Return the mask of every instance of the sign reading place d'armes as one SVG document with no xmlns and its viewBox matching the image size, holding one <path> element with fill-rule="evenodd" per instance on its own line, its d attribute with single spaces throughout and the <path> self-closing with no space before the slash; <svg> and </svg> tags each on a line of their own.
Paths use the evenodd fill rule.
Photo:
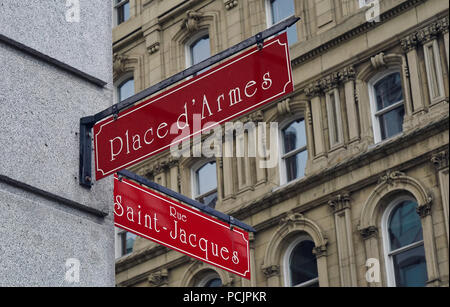
<svg viewBox="0 0 450 307">
<path fill-rule="evenodd" d="M 286 34 L 284 33 L 264 43 L 262 50 L 255 47 L 244 52 L 207 71 L 118 114 L 117 118 L 111 117 L 97 123 L 94 128 L 95 168 L 96 180 L 100 179 L 139 162 L 185 140 L 244 114 L 285 95 L 293 91 L 292 75 Z"/>
</svg>

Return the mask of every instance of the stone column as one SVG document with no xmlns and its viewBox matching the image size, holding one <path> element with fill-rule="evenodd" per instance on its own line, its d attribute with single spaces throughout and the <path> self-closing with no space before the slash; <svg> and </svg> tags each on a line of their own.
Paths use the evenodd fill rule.
<svg viewBox="0 0 450 307">
<path fill-rule="evenodd" d="M 444 215 L 444 221 L 446 230 L 447 238 L 448 243 L 449 241 L 449 151 L 445 150 L 434 155 L 431 159 L 431 161 L 435 167 L 438 173 L 438 177 L 441 194 L 442 203 Z"/>
<path fill-rule="evenodd" d="M 266 276 L 267 282 L 267 286 L 270 287 L 279 287 L 280 285 L 280 266 L 278 265 L 270 265 L 262 268 L 265 278 Z"/>
<path fill-rule="evenodd" d="M 348 194 L 342 194 L 344 195 L 339 195 L 334 199 L 329 201 L 329 205 L 334 212 L 335 222 L 335 227 L 337 239 L 341 286 L 348 287 L 357 287 L 357 281 L 356 264 L 354 247 L 352 237 L 351 213 L 350 210 L 350 198 Z"/>
<path fill-rule="evenodd" d="M 370 226 L 362 229 L 358 229 L 364 241 L 365 248 L 366 254 L 366 260 L 369 259 L 375 259 L 379 261 L 380 261 L 380 254 L 378 244 L 378 228 L 374 226 Z M 381 287 L 383 283 L 371 283 L 367 282 L 366 285 L 368 287 Z M 380 272 L 380 276 L 381 274 L 383 272 Z"/>
<path fill-rule="evenodd" d="M 420 204 L 417 208 L 417 212 L 421 218 L 423 231 L 423 237 L 425 253 L 427 269 L 428 278 L 427 285 L 428 287 L 439 286 L 440 284 L 439 272 L 436 251 L 434 231 L 432 217 L 431 213 L 432 205 L 432 200 L 430 196 L 425 204 Z"/>
<path fill-rule="evenodd" d="M 317 261 L 318 276 L 319 282 L 319 286 L 322 287 L 329 287 L 328 271 L 327 262 L 327 246 L 325 245 L 320 245 L 322 246 L 317 246 L 313 248 L 313 253 L 316 257 Z"/>
<path fill-rule="evenodd" d="M 311 100 L 312 127 L 314 143 L 314 155 L 313 159 L 315 160 L 313 164 L 322 160 L 326 157 L 326 153 L 323 122 L 321 99 L 320 95 L 322 94 L 320 84 L 317 82 L 308 87 L 305 91 L 307 95 Z"/>
<path fill-rule="evenodd" d="M 410 80 L 411 86 L 410 85 L 413 110 L 412 114 L 421 113 L 425 112 L 425 95 L 422 84 L 422 75 L 420 71 L 420 64 L 418 55 L 417 50 L 417 39 L 416 34 L 412 34 L 401 40 L 401 45 L 407 57 Z"/>
<path fill-rule="evenodd" d="M 345 100 L 347 112 L 347 118 L 349 138 L 349 144 L 359 140 L 360 138 L 358 122 L 359 122 L 358 117 L 356 105 L 355 82 L 356 73 L 353 66 L 350 66 L 343 71 L 343 78 L 345 94 Z"/>
</svg>

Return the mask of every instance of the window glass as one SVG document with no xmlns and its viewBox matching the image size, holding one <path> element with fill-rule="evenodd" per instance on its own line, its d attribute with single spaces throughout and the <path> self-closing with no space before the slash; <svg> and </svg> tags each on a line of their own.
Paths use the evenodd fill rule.
<svg viewBox="0 0 450 307">
<path fill-rule="evenodd" d="M 295 179 L 304 177 L 308 155 L 306 150 L 295 155 L 285 159 L 286 169 L 286 173 L 287 181 L 289 182 L 295 180 Z"/>
<path fill-rule="evenodd" d="M 125 250 L 125 254 L 128 254 L 132 252 L 133 251 L 133 247 L 136 237 L 136 235 L 132 233 L 128 232 L 126 232 L 125 235 L 126 239 Z"/>
<path fill-rule="evenodd" d="M 202 203 L 206 205 L 214 208 L 217 200 L 217 186 L 216 163 L 214 162 L 210 162 L 205 164 L 201 167 L 195 172 L 195 185 L 197 200 Z"/>
<path fill-rule="evenodd" d="M 393 258 L 395 271 L 396 285 L 400 287 L 425 287 L 427 279 L 427 273 L 425 257 L 425 253 L 423 245 L 417 247 L 396 255 Z"/>
<path fill-rule="evenodd" d="M 134 95 L 135 90 L 134 87 L 134 79 L 132 78 L 124 82 L 118 87 L 119 101 L 123 101 L 128 98 Z"/>
<path fill-rule="evenodd" d="M 130 19 L 130 6 L 129 1 L 117 0 L 116 1 L 117 19 L 117 23 L 120 24 Z"/>
<path fill-rule="evenodd" d="M 400 107 L 379 116 L 379 120 L 381 137 L 384 140 L 392 137 L 402 132 L 403 130 L 403 124 L 405 112 L 404 107 Z"/>
<path fill-rule="evenodd" d="M 288 153 L 298 148 L 306 146 L 305 124 L 304 120 L 298 120 L 291 123 L 287 128 L 283 129 L 284 149 L 284 153 Z"/>
<path fill-rule="evenodd" d="M 210 57 L 210 43 L 209 36 L 206 35 L 195 42 L 190 46 L 191 66 L 197 64 L 206 59 Z"/>
<path fill-rule="evenodd" d="M 285 178 L 283 178 L 287 183 L 296 179 L 304 177 L 308 156 L 306 148 L 306 138 L 305 121 L 302 119 L 292 121 L 286 128 L 282 129 L 283 153 L 282 158 L 284 170 Z"/>
<path fill-rule="evenodd" d="M 400 73 L 394 73 L 387 76 L 375 84 L 374 86 L 376 94 L 377 112 L 391 105 L 403 100 L 403 95 L 401 81 Z"/>
<path fill-rule="evenodd" d="M 391 249 L 395 250 L 421 240 L 423 240 L 421 221 L 419 216 L 416 211 L 417 205 L 414 201 L 403 201 L 395 208 L 391 215 L 391 219 L 389 225 L 389 233 L 391 245 Z"/>
<path fill-rule="evenodd" d="M 273 25 L 288 17 L 295 15 L 295 8 L 293 0 L 270 0 L 271 14 L 272 19 L 271 21 Z M 288 39 L 289 44 L 293 44 L 297 42 L 297 32 L 296 25 L 293 25 L 287 29 L 287 33 Z"/>
<path fill-rule="evenodd" d="M 295 246 L 290 256 L 289 265 L 290 268 L 291 286 L 299 285 L 314 279 L 318 278 L 317 261 L 315 256 L 313 253 L 314 243 L 309 240 L 304 240 Z"/>
<path fill-rule="evenodd" d="M 214 278 L 210 280 L 206 282 L 206 283 L 204 287 L 220 287 L 222 286 L 222 282 L 220 278 Z"/>
<path fill-rule="evenodd" d="M 391 212 L 388 224 L 388 233 L 390 246 L 388 257 L 392 267 L 395 278 L 395 285 L 401 287 L 421 287 L 425 286 L 428 278 L 427 273 L 421 220 L 416 211 L 417 203 L 411 200 L 405 200 L 398 203 Z"/>
</svg>

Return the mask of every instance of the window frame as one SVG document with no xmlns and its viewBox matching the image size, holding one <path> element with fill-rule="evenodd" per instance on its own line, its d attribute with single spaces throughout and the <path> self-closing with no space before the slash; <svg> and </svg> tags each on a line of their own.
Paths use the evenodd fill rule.
<svg viewBox="0 0 450 307">
<path fill-rule="evenodd" d="M 197 286 L 195 287 L 205 287 L 208 283 L 209 282 L 214 279 L 220 279 L 222 284 L 221 287 L 223 287 L 223 281 L 219 274 L 215 271 L 208 271 L 205 275 L 201 277 L 201 279 L 197 282 Z"/>
<path fill-rule="evenodd" d="M 218 182 L 217 162 L 215 158 L 211 158 L 209 159 L 203 160 L 195 164 L 194 165 L 191 169 L 191 190 L 192 198 L 200 202 L 200 200 L 198 200 L 216 193 L 217 193 L 218 196 L 218 186 L 219 180 Z M 216 166 L 216 184 L 217 182 L 216 188 L 201 194 L 198 193 L 198 184 L 197 171 L 207 164 L 213 162 L 214 162 Z"/>
<path fill-rule="evenodd" d="M 445 90 L 443 76 L 442 65 L 438 41 L 435 39 L 429 42 L 428 42 L 423 45 L 424 51 L 424 59 L 426 70 L 427 79 L 428 85 L 428 90 L 430 102 L 431 105 L 441 101 L 441 100 L 445 98 Z M 433 97 L 433 84 L 432 77 L 433 71 L 436 75 L 436 86 L 439 93 L 437 96 Z M 430 57 L 432 57 L 434 65 L 434 69 L 432 69 L 430 61 Z M 429 48 L 433 48 L 431 54 Z"/>
<path fill-rule="evenodd" d="M 280 20 L 276 23 L 273 22 L 273 13 L 272 9 L 271 0 L 265 0 L 266 21 L 267 28 L 269 28 L 274 25 L 283 21 L 292 16 L 296 15 L 295 11 L 296 9 L 296 5 L 295 0 L 292 0 L 294 5 L 294 12 L 292 15 L 288 16 L 283 19 Z M 292 45 L 297 44 L 299 41 L 298 33 L 299 33 L 296 23 L 291 27 L 295 27 L 296 33 L 296 41 L 292 43 Z M 287 28 L 285 31 L 287 32 Z"/>
<path fill-rule="evenodd" d="M 307 287 L 313 284 L 318 283 L 320 287 L 319 280 L 319 275 L 315 278 L 302 283 L 296 285 L 292 285 L 291 275 L 290 268 L 290 257 L 293 251 L 297 245 L 304 241 L 311 241 L 315 244 L 314 240 L 307 234 L 302 234 L 293 239 L 289 244 L 285 251 L 283 259 L 284 277 L 284 283 L 286 287 Z"/>
<path fill-rule="evenodd" d="M 405 93 L 402 74 L 399 68 L 391 68 L 383 71 L 377 74 L 368 82 L 369 94 L 369 99 L 371 114 L 372 124 L 372 128 L 374 136 L 374 144 L 389 140 L 391 138 L 382 139 L 380 121 L 379 117 L 395 109 L 400 108 L 402 105 L 406 113 L 406 102 Z M 400 74 L 401 82 L 401 86 L 403 99 L 381 110 L 377 110 L 377 106 L 375 89 L 374 85 L 386 77 L 390 75 L 396 73 Z M 403 129 L 402 128 L 402 132 L 396 135 L 403 133 Z"/>
<path fill-rule="evenodd" d="M 130 9 L 129 15 L 130 15 L 128 19 L 120 22 L 119 19 L 119 10 L 123 8 L 126 3 L 127 5 L 127 3 L 131 6 L 130 0 L 122 0 L 117 3 L 114 3 L 114 10 L 115 14 L 114 15 L 115 21 L 115 25 L 117 26 L 131 19 L 131 11 Z"/>
<path fill-rule="evenodd" d="M 278 135 L 280 142 L 279 150 L 280 164 L 280 185 L 285 185 L 295 181 L 306 177 L 306 173 L 303 177 L 296 178 L 288 182 L 286 167 L 286 159 L 306 151 L 308 155 L 308 141 L 306 128 L 306 120 L 304 116 L 292 116 L 287 119 L 283 120 L 280 124 L 278 131 Z M 284 141 L 283 130 L 295 121 L 299 121 L 297 120 L 304 121 L 305 125 L 305 140 L 306 142 L 304 146 L 295 149 L 287 153 L 284 153 L 285 146 Z M 306 172 L 306 165 L 305 170 Z"/>
<path fill-rule="evenodd" d="M 395 269 L 394 265 L 393 256 L 397 255 L 401 253 L 417 247 L 422 246 L 425 248 L 424 243 L 424 239 L 421 240 L 395 250 L 391 250 L 391 244 L 389 236 L 389 225 L 392 213 L 397 206 L 401 203 L 405 201 L 414 201 L 417 205 L 417 200 L 413 197 L 409 195 L 400 195 L 392 200 L 389 204 L 384 211 L 381 222 L 383 248 L 385 264 L 387 283 L 387 287 L 396 287 Z M 422 231 L 424 231 L 422 224 Z"/>
</svg>

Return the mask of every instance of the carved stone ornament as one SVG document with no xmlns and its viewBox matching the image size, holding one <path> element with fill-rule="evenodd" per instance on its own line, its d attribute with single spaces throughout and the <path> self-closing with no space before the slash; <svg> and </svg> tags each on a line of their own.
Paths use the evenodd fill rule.
<svg viewBox="0 0 450 307">
<path fill-rule="evenodd" d="M 119 76 L 125 73 L 126 69 L 125 67 L 128 60 L 128 56 L 124 55 L 115 54 L 113 58 L 113 70 L 116 75 Z"/>
<path fill-rule="evenodd" d="M 164 285 L 168 283 L 168 271 L 167 269 L 163 269 L 163 270 L 150 274 L 148 278 L 148 281 L 151 286 L 158 287 Z"/>
<path fill-rule="evenodd" d="M 192 11 L 194 10 L 190 10 L 186 13 L 186 17 L 183 21 L 183 25 L 181 26 L 186 28 L 188 32 L 194 32 L 198 30 L 199 28 L 199 23 L 203 14 L 198 12 Z"/>
<path fill-rule="evenodd" d="M 328 202 L 328 204 L 333 211 L 335 213 L 336 213 L 345 209 L 351 208 L 350 207 L 350 197 L 348 193 L 345 193 L 337 195 L 334 199 L 333 199 Z"/>
<path fill-rule="evenodd" d="M 283 217 L 280 221 L 280 225 L 286 225 L 294 224 L 297 222 L 298 222 L 305 218 L 304 217 L 301 213 L 288 212 L 285 217 Z"/>
<path fill-rule="evenodd" d="M 380 53 L 375 56 L 371 58 L 371 62 L 374 69 L 378 69 L 386 66 L 386 64 L 384 58 L 384 53 Z"/>
<path fill-rule="evenodd" d="M 238 5 L 238 0 L 224 0 L 225 8 L 228 10 L 230 10 Z"/>
<path fill-rule="evenodd" d="M 356 71 L 354 66 L 348 66 L 339 71 L 330 74 L 319 80 L 315 81 L 308 85 L 305 89 L 305 93 L 307 97 L 311 98 L 319 96 L 333 89 L 338 87 L 342 84 L 350 80 L 354 80 L 356 77 Z"/>
<path fill-rule="evenodd" d="M 424 218 L 427 216 L 431 215 L 432 199 L 431 195 L 430 197 L 429 195 L 428 198 L 425 204 L 423 204 L 419 205 L 416 209 L 417 214 L 422 218 Z"/>
<path fill-rule="evenodd" d="M 382 175 L 379 179 L 378 183 L 381 184 L 381 183 L 385 183 L 389 185 L 392 185 L 394 181 L 395 180 L 402 176 L 405 176 L 405 174 L 399 171 L 387 171 L 385 175 Z"/>
<path fill-rule="evenodd" d="M 370 238 L 375 237 L 378 235 L 378 228 L 374 226 L 369 226 L 369 227 L 361 229 L 359 229 L 359 231 L 364 240 L 366 240 Z"/>
<path fill-rule="evenodd" d="M 279 276 L 280 274 L 280 266 L 278 265 L 270 265 L 262 267 L 262 270 L 265 277 L 268 278 L 275 276 Z"/>
<path fill-rule="evenodd" d="M 442 151 L 432 156 L 431 161 L 437 170 L 441 170 L 448 167 L 449 165 L 449 150 L 444 150 L 446 151 Z"/>
<path fill-rule="evenodd" d="M 327 245 L 323 245 L 315 247 L 314 246 L 312 253 L 317 257 L 315 258 L 326 257 L 327 255 Z"/>
</svg>

